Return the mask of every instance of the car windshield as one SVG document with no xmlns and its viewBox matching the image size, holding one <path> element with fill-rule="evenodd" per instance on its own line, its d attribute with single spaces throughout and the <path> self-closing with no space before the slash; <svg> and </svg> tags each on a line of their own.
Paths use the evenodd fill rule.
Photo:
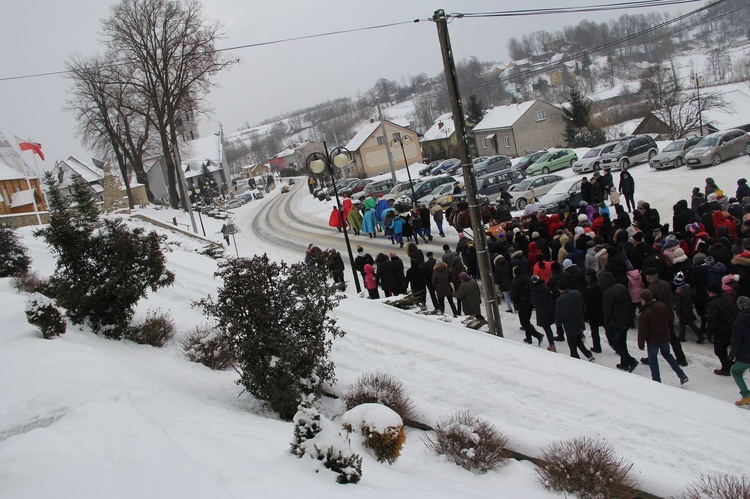
<svg viewBox="0 0 750 499">
<path fill-rule="evenodd" d="M 708 136 L 703 138 L 696 146 L 697 147 L 713 147 L 717 145 L 719 139 L 719 135 L 710 135 Z"/>
<path fill-rule="evenodd" d="M 679 140 L 671 143 L 663 149 L 663 152 L 669 152 L 678 151 L 682 150 L 682 149 L 687 141 L 685 140 Z"/>
<path fill-rule="evenodd" d="M 548 193 L 548 195 L 553 195 L 567 193 L 572 185 L 573 185 L 577 182 L 558 182 Z"/>
<path fill-rule="evenodd" d="M 552 153 L 546 153 L 537 159 L 535 163 L 541 163 L 547 160 L 551 157 Z"/>
<path fill-rule="evenodd" d="M 591 149 L 582 157 L 585 158 L 590 158 L 597 157 L 600 155 L 601 149 Z"/>
<path fill-rule="evenodd" d="M 519 191 L 523 191 L 528 190 L 530 185 L 533 180 L 533 179 L 529 180 L 525 180 L 519 183 L 514 186 L 514 190 Z"/>
<path fill-rule="evenodd" d="M 620 142 L 613 148 L 612 153 L 617 153 L 626 152 L 628 148 L 628 142 Z"/>
</svg>

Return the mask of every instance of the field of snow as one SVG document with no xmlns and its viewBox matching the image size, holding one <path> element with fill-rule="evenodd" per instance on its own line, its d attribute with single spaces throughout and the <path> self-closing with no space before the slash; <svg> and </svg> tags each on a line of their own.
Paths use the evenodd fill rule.
<svg viewBox="0 0 750 499">
<path fill-rule="evenodd" d="M 197 253 L 202 242 L 157 228 L 169 236 L 168 266 L 176 275 L 175 285 L 151 294 L 137 307 L 137 320 L 153 308 L 170 312 L 179 335 L 163 349 L 103 339 L 70 324 L 64 337 L 45 341 L 24 317 L 24 300 L 7 279 L 0 279 L 0 324 L 0 496 L 12 498 L 81 497 L 131 498 L 280 497 L 557 497 L 536 483 L 533 464 L 513 461 L 499 471 L 477 476 L 428 453 L 421 439 L 423 432 L 409 428 L 402 457 L 391 467 L 365 454 L 362 481 L 356 485 L 337 485 L 330 476 L 315 473 L 307 461 L 296 459 L 289 451 L 293 424 L 281 421 L 238 387 L 234 371 L 215 372 L 182 358 L 178 338 L 207 319 L 190 303 L 217 291 L 216 262 Z M 616 357 L 606 345 L 594 364 L 569 358 L 564 345 L 557 354 L 523 344 L 515 315 L 501 313 L 505 339 L 463 328 L 458 320 L 419 315 L 358 297 L 350 284 L 347 299 L 333 312 L 348 335 L 334 343 L 333 355 L 338 381 L 331 391 L 341 393 L 364 372 L 386 371 L 400 378 L 415 401 L 417 419 L 429 425 L 458 410 L 472 410 L 501 428 L 515 450 L 535 456 L 545 444 L 571 436 L 600 436 L 632 462 L 639 488 L 660 496 L 671 495 L 703 473 L 746 473 L 750 414 L 733 406 L 738 392 L 731 379 L 712 375 L 716 362 L 709 345 L 686 344 L 690 382 L 682 388 L 662 362 L 664 384 L 653 383 L 644 365 L 631 374 L 615 370 Z M 636 183 L 636 199 L 646 199 L 670 221 L 672 204 L 711 177 L 730 195 L 738 177 L 747 175 L 750 158 L 742 157 L 709 169 L 652 171 L 644 164 L 630 169 Z M 261 240 L 251 227 L 252 221 L 280 202 L 290 202 L 294 211 L 319 224 L 318 233 L 337 234 L 325 225 L 333 202 L 319 202 L 310 196 L 302 181 L 284 199 L 276 192 L 235 210 L 241 232 L 236 236 L 240 257 L 266 252 L 276 259 L 299 260 L 302 253 Z M 32 227 L 19 230 L 33 260 L 33 270 L 44 277 L 54 270 L 54 261 L 43 242 L 32 237 Z M 186 215 L 168 210 L 144 209 L 139 213 L 167 223 L 174 216 L 186 224 Z M 340 400 L 324 399 L 320 411 L 334 419 L 344 411 Z M 203 217 L 208 238 L 221 242 L 221 221 Z M 446 238 L 425 246 L 439 254 L 442 242 L 456 244 L 455 232 L 448 229 Z M 352 242 L 368 245 L 367 237 L 358 236 Z M 270 227 L 286 236 L 287 227 Z"/>
</svg>

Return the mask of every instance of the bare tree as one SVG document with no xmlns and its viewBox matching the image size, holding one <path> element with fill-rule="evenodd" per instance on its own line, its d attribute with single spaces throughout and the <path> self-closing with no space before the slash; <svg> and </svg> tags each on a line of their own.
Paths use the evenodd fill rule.
<svg viewBox="0 0 750 499">
<path fill-rule="evenodd" d="M 117 64 L 113 56 L 109 55 L 86 58 L 75 56 L 66 64 L 73 84 L 67 100 L 67 109 L 74 113 L 78 126 L 77 132 L 83 142 L 105 157 L 115 157 L 125 185 L 130 207 L 134 206 L 130 183 L 129 169 L 132 168 L 138 182 L 144 185 L 149 201 L 153 200 L 143 162 L 143 158 L 149 146 L 149 132 L 151 128 L 150 107 L 128 82 L 130 72 L 127 67 Z"/>
<path fill-rule="evenodd" d="M 167 170 L 169 200 L 172 207 L 178 207 L 177 174 L 173 149 L 178 147 L 177 118 L 180 111 L 195 111 L 212 86 L 211 78 L 236 62 L 220 55 L 215 49 L 215 42 L 221 37 L 220 24 L 216 21 L 209 21 L 203 16 L 200 4 L 194 0 L 183 2 L 172 0 L 123 0 L 111 8 L 111 15 L 103 21 L 102 33 L 109 48 L 116 53 L 133 69 L 132 83 L 151 105 L 155 129 L 160 139 Z"/>
</svg>

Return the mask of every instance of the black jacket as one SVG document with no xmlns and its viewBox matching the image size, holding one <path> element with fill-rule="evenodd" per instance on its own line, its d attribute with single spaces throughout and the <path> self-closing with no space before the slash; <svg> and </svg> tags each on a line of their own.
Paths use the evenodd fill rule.
<svg viewBox="0 0 750 499">
<path fill-rule="evenodd" d="M 709 298 L 706 307 L 706 311 L 707 331 L 711 333 L 715 336 L 722 336 L 728 339 L 732 332 L 732 327 L 736 316 L 734 308 L 732 304 L 727 298 L 722 295 L 716 295 Z"/>
<path fill-rule="evenodd" d="M 510 292 L 513 303 L 516 309 L 522 312 L 530 312 L 533 308 L 530 298 L 530 287 L 531 289 L 530 277 L 526 274 L 522 274 L 515 277 L 512 282 Z"/>
<path fill-rule="evenodd" d="M 750 309 L 744 309 L 740 314 L 735 321 L 732 328 L 731 347 L 729 357 L 743 363 L 750 363 Z"/>
<path fill-rule="evenodd" d="M 603 307 L 603 293 L 598 281 L 587 286 L 584 291 L 584 301 L 586 308 L 586 319 L 592 327 L 604 326 Z"/>
<path fill-rule="evenodd" d="M 541 281 L 537 284 L 532 284 L 530 292 L 530 300 L 536 311 L 536 315 L 537 325 L 541 327 L 550 326 L 555 323 L 555 310 L 550 289 Z"/>
<path fill-rule="evenodd" d="M 569 335 L 581 335 L 585 329 L 585 322 L 586 308 L 583 297 L 578 291 L 572 289 L 561 294 L 555 305 L 555 316 L 557 323 L 561 325 L 565 333 Z"/>
<path fill-rule="evenodd" d="M 634 307 L 627 287 L 616 282 L 614 276 L 609 272 L 603 272 L 599 278 L 599 284 L 603 291 L 602 299 L 604 324 L 605 326 L 613 326 L 626 327 L 634 321 L 635 316 Z"/>
</svg>

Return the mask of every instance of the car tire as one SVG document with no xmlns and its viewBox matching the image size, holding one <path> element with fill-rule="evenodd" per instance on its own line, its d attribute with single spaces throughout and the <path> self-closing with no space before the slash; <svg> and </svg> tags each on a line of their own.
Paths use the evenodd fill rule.
<svg viewBox="0 0 750 499">
<path fill-rule="evenodd" d="M 480 175 L 486 175 L 488 173 L 486 169 L 483 169 L 480 173 Z"/>
<path fill-rule="evenodd" d="M 389 207 L 393 207 L 394 203 L 394 200 L 390 199 L 388 200 L 387 201 L 387 202 L 389 206 Z"/>
<path fill-rule="evenodd" d="M 675 160 L 675 168 L 679 168 L 683 166 L 684 164 L 684 160 L 680 157 L 678 156 Z"/>
<path fill-rule="evenodd" d="M 544 174 L 548 174 L 550 173 L 550 169 L 548 167 L 544 167 L 542 170 L 543 175 Z"/>
<path fill-rule="evenodd" d="M 575 159 L 571 159 L 569 165 L 572 168 L 575 162 Z"/>
<path fill-rule="evenodd" d="M 526 207 L 527 203 L 527 201 L 525 198 L 521 198 L 516 202 L 516 206 L 517 210 L 522 210 Z"/>
<path fill-rule="evenodd" d="M 649 161 L 658 153 L 655 150 L 651 149 L 648 154 L 648 159 Z"/>
<path fill-rule="evenodd" d="M 721 162 L 721 157 L 719 153 L 716 153 L 712 155 L 712 165 L 715 166 L 719 165 Z"/>
<path fill-rule="evenodd" d="M 595 162 L 593 165 L 593 171 L 596 172 L 600 170 L 601 168 L 600 164 L 599 162 Z"/>
<path fill-rule="evenodd" d="M 620 163 L 620 167 L 622 171 L 627 171 L 630 165 L 629 160 L 627 159 L 622 159 Z"/>
<path fill-rule="evenodd" d="M 745 154 L 750 156 L 750 142 L 749 142 L 745 144 L 744 151 Z"/>
</svg>

